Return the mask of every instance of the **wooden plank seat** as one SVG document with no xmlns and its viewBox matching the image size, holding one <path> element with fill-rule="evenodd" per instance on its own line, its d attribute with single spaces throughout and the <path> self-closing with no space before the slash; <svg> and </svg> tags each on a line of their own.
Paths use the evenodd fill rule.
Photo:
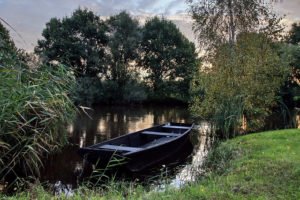
<svg viewBox="0 0 300 200">
<path fill-rule="evenodd" d="M 173 139 L 175 137 L 161 137 L 163 138 L 156 139 L 150 142 L 145 144 L 142 146 L 140 147 L 146 148 L 156 146 L 167 142 Z"/>
<path fill-rule="evenodd" d="M 100 146 L 97 148 L 108 149 L 115 150 L 124 151 L 133 152 L 138 151 L 143 149 L 145 148 L 133 147 L 125 146 L 113 145 L 109 144 L 105 144 Z"/>
<path fill-rule="evenodd" d="M 172 133 L 162 132 L 148 131 L 143 131 L 142 134 L 153 135 L 168 136 L 176 137 L 177 136 L 181 134 Z"/>
<path fill-rule="evenodd" d="M 188 129 L 191 127 L 179 126 L 165 125 L 164 124 L 163 128 L 168 128 L 181 129 Z"/>
</svg>

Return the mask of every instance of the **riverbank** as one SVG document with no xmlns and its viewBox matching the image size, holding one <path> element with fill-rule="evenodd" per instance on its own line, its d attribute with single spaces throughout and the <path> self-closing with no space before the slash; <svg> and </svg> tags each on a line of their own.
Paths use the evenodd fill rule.
<svg viewBox="0 0 300 200">
<path fill-rule="evenodd" d="M 206 166 L 208 172 L 207 176 L 189 186 L 179 189 L 168 188 L 163 192 L 147 192 L 144 188 L 130 184 L 112 184 L 108 186 L 106 192 L 99 190 L 89 190 L 85 188 L 80 189 L 73 194 L 72 199 L 172 199 L 300 199 L 300 156 L 300 130 L 292 129 L 289 130 L 269 131 L 243 136 L 221 143 L 214 151 L 210 152 Z M 47 192 L 40 187 L 33 187 L 33 189 L 18 195 L 14 196 L 8 199 L 48 199 L 55 197 Z"/>
</svg>

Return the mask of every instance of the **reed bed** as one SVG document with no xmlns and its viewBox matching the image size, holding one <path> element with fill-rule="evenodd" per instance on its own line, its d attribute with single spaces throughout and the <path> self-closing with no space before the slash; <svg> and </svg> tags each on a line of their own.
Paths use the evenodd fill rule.
<svg viewBox="0 0 300 200">
<path fill-rule="evenodd" d="M 10 179 L 15 181 L 19 178 L 37 177 L 43 164 L 42 159 L 47 154 L 56 150 L 67 142 L 67 137 L 65 125 L 71 122 L 74 116 L 76 109 L 68 96 L 68 92 L 72 89 L 75 81 L 72 74 L 65 70 L 64 66 L 47 66 L 45 65 L 32 69 L 17 64 L 12 66 L 8 61 L 0 66 L 0 148 L 0 182 Z"/>
</svg>

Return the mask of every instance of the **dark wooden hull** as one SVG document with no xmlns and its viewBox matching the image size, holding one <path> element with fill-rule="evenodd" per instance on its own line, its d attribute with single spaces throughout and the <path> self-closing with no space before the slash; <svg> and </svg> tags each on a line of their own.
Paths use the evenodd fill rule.
<svg viewBox="0 0 300 200">
<path fill-rule="evenodd" d="M 125 165 L 130 171 L 135 172 L 141 171 L 156 165 L 161 164 L 168 159 L 175 156 L 180 152 L 189 140 L 189 134 L 194 124 L 189 124 L 171 123 L 172 127 L 170 128 L 165 128 L 166 124 L 146 129 L 103 142 L 92 146 L 80 149 L 79 154 L 86 158 L 90 162 L 103 168 L 112 164 L 116 165 L 116 160 L 119 160 L 121 164 Z M 103 147 L 115 147 L 116 144 L 121 146 L 116 146 L 116 149 L 107 149 Z M 126 151 L 126 147 L 120 145 L 127 145 L 130 150 Z M 184 129 L 180 129 L 180 126 L 189 128 Z M 172 128 L 173 126 L 179 128 Z M 158 131 L 165 131 L 163 132 L 156 132 Z M 171 134 L 177 135 L 175 137 Z M 144 133 L 150 133 L 148 134 L 142 134 Z"/>
<path fill-rule="evenodd" d="M 126 166 L 130 171 L 135 172 L 141 171 L 159 164 L 163 164 L 164 161 L 180 153 L 180 152 L 189 140 L 189 138 L 187 134 L 186 136 L 160 146 L 153 148 L 147 150 L 143 152 L 138 152 L 131 155 L 128 155 L 129 160 Z"/>
</svg>

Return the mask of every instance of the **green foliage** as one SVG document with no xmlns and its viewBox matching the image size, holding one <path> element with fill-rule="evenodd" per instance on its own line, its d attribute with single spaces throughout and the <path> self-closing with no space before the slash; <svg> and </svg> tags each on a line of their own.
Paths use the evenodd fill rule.
<svg viewBox="0 0 300 200">
<path fill-rule="evenodd" d="M 196 70 L 196 60 L 195 46 L 184 37 L 172 22 L 162 19 L 154 18 L 148 21 L 143 29 L 140 27 L 138 22 L 125 12 L 121 12 L 105 21 L 100 20 L 99 16 L 95 15 L 92 11 L 78 9 L 74 11 L 71 17 L 66 17 L 61 20 L 56 18 L 51 19 L 47 24 L 43 32 L 44 39 L 38 41 L 38 45 L 35 50 L 47 63 L 61 63 L 72 68 L 77 79 L 77 84 L 76 91 L 73 92 L 75 102 L 89 106 L 96 103 L 122 103 L 132 101 L 139 102 L 145 100 L 148 96 L 153 99 L 168 99 L 172 98 L 184 101 L 188 100 L 189 83 Z M 145 89 L 146 81 L 151 88 L 151 94 L 145 94 Z M 142 82 L 138 77 L 146 71 L 147 78 Z M 134 74 L 138 74 L 138 76 L 131 76 Z"/>
<path fill-rule="evenodd" d="M 20 67 L 27 67 L 24 61 L 26 58 L 26 56 L 22 50 L 17 49 L 13 41 L 11 39 L 8 31 L 0 22 L 0 67 L 4 67 L 5 65 L 14 66 L 12 65 L 17 65 Z"/>
<path fill-rule="evenodd" d="M 5 177 L 9 173 L 26 173 L 33 175 L 37 175 L 42 164 L 41 159 L 45 153 L 49 153 L 55 150 L 62 144 L 66 142 L 66 134 L 62 134 L 66 124 L 71 122 L 73 117 L 74 109 L 66 93 L 70 88 L 74 80 L 70 74 L 62 67 L 58 66 L 59 69 L 49 70 L 49 66 L 44 66 L 35 71 L 24 70 L 13 67 L 5 67 L 1 69 L 1 95 L 0 104 L 2 108 L 0 118 L 0 140 L 3 148 L 0 148 L 1 153 L 0 160 L 0 173 L 1 177 Z"/>
<path fill-rule="evenodd" d="M 289 75 L 285 83 L 280 92 L 281 94 L 281 100 L 284 104 L 286 106 L 291 110 L 296 107 L 300 107 L 299 95 L 300 97 L 300 86 L 299 88 L 300 72 L 299 68 L 300 66 L 300 46 L 296 45 L 288 44 L 284 43 L 280 43 L 276 45 L 277 50 L 282 60 L 284 60 L 289 66 Z"/>
<path fill-rule="evenodd" d="M 300 23 L 296 24 L 298 23 L 294 23 L 293 22 L 292 27 L 287 36 L 286 41 L 286 42 L 291 44 L 298 45 L 300 44 Z"/>
<path fill-rule="evenodd" d="M 1 49 L 8 51 L 11 53 L 12 53 L 17 50 L 16 49 L 16 48 L 14 44 L 9 35 L 9 33 L 7 29 L 0 23 L 0 45 Z M 3 57 L 0 58 L 3 59 Z"/>
<path fill-rule="evenodd" d="M 250 33 L 245 33 L 238 36 L 237 43 L 233 46 L 229 44 L 220 45 L 211 61 L 212 64 L 210 68 L 195 77 L 192 84 L 192 93 L 194 97 L 192 101 L 191 108 L 195 116 L 199 117 L 210 118 L 216 123 L 217 129 L 221 130 L 222 136 L 227 138 L 233 136 L 238 133 L 242 123 L 242 115 L 247 118 L 248 131 L 253 131 L 261 128 L 264 124 L 264 120 L 270 112 L 272 107 L 276 104 L 277 94 L 287 75 L 287 66 L 279 57 L 272 47 L 272 42 L 262 34 Z"/>
<path fill-rule="evenodd" d="M 102 89 L 102 84 L 98 77 L 80 77 L 76 79 L 76 86 L 72 92 L 71 95 L 72 100 L 73 100 L 76 105 L 88 106 L 92 106 L 92 103 L 97 102 L 101 100 L 103 95 L 104 95 Z"/>
<path fill-rule="evenodd" d="M 141 83 L 134 79 L 130 79 L 132 80 L 128 81 L 124 88 L 123 100 L 128 103 L 133 103 L 131 102 L 139 103 L 144 101 L 147 100 L 148 95 L 147 94 L 147 89 L 145 85 Z"/>
<path fill-rule="evenodd" d="M 116 81 L 109 80 L 101 81 L 97 78 L 87 77 L 82 77 L 77 79 L 76 86 L 71 95 L 72 99 L 77 105 L 90 106 L 94 103 L 102 103 L 106 104 L 121 103 L 139 103 L 145 101 L 147 98 L 147 87 L 134 78 L 129 77 L 126 81 L 125 85 L 122 86 L 121 90 Z"/>
<path fill-rule="evenodd" d="M 73 12 L 72 17 L 66 17 L 61 20 L 53 17 L 46 25 L 46 27 L 43 31 L 42 35 L 44 39 L 39 40 L 35 52 L 44 58 L 48 62 L 56 61 L 70 67 L 74 70 L 76 77 L 88 76 L 93 77 L 106 75 L 106 64 L 105 55 L 106 57 L 105 49 L 108 42 L 107 31 L 107 27 L 101 19 L 91 11 L 78 9 Z"/>
<path fill-rule="evenodd" d="M 190 6 L 190 12 L 194 21 L 194 30 L 197 34 L 201 46 L 211 48 L 221 43 L 235 43 L 238 34 L 245 32 L 262 32 L 274 37 L 278 37 L 280 32 L 282 31 L 282 26 L 278 23 L 282 20 L 273 13 L 270 1 L 269 2 L 258 0 L 222 0 L 224 1 L 216 0 L 189 0 L 187 1 Z"/>
<path fill-rule="evenodd" d="M 133 71 L 134 67 L 131 63 L 136 60 L 139 56 L 138 52 L 138 48 L 140 44 L 141 32 L 139 26 L 138 21 L 131 18 L 130 15 L 125 12 L 122 12 L 117 15 L 110 17 L 107 22 L 109 29 L 110 34 L 108 46 L 110 50 L 109 59 L 109 68 L 110 74 L 109 79 L 117 83 L 119 92 L 122 91 L 125 84 L 129 84 L 127 82 L 130 76 L 131 71 Z"/>
<path fill-rule="evenodd" d="M 139 63 L 147 72 L 149 81 L 154 94 L 158 97 L 168 96 L 170 90 L 168 82 L 178 82 L 181 88 L 180 93 L 176 95 L 188 96 L 189 82 L 196 70 L 196 56 L 194 44 L 188 41 L 173 23 L 167 20 L 154 17 L 152 20 L 147 21 L 143 29 L 143 35 L 141 45 L 141 56 Z"/>
<path fill-rule="evenodd" d="M 278 56 L 276 51 L 273 47 L 271 40 L 275 41 L 279 36 L 283 28 L 280 24 L 281 18 L 274 14 L 272 6 L 273 1 L 247 0 L 226 0 L 222 1 L 216 0 L 211 1 L 207 0 L 189 0 L 190 11 L 194 20 L 194 30 L 198 35 L 200 46 L 206 48 L 207 52 L 207 65 L 211 65 L 212 69 L 204 69 L 202 74 L 196 75 L 192 85 L 192 94 L 196 96 L 192 101 L 191 111 L 194 111 L 195 115 L 207 118 L 211 117 L 220 131 L 221 129 L 221 136 L 228 138 L 241 131 L 239 129 L 242 125 L 247 125 L 248 131 L 254 131 L 262 127 L 265 119 L 268 115 L 278 99 L 277 93 L 286 76 L 288 68 L 286 66 L 286 59 L 281 60 Z M 246 118 L 247 124 L 244 123 Z"/>
<path fill-rule="evenodd" d="M 70 91 L 74 82 L 74 77 L 61 65 L 50 67 L 45 65 L 33 68 L 23 67 L 27 65 L 19 58 L 19 53 L 10 40 L 1 40 L 6 42 L 1 44 L 6 48 L 0 48 L 0 80 L 1 84 L 0 89 L 0 105 L 1 109 L 0 116 L 0 181 L 9 175 L 14 177 L 21 175 L 24 177 L 32 175 L 38 175 L 42 162 L 42 157 L 55 150 L 62 144 L 66 142 L 66 134 L 61 133 L 65 131 L 65 125 L 70 122 L 73 117 L 75 109 L 72 102 L 68 99 L 68 91 Z"/>
<path fill-rule="evenodd" d="M 289 78 L 286 82 L 285 86 L 282 90 L 283 95 L 283 101 L 287 104 L 289 108 L 299 107 L 300 105 L 300 52 L 300 48 L 299 44 L 300 40 L 300 28 L 299 24 L 294 23 L 286 38 L 286 42 L 289 44 L 281 44 L 279 49 L 280 55 L 281 53 L 283 58 L 288 58 L 288 62 L 291 69 L 290 70 L 290 74 Z"/>
</svg>

